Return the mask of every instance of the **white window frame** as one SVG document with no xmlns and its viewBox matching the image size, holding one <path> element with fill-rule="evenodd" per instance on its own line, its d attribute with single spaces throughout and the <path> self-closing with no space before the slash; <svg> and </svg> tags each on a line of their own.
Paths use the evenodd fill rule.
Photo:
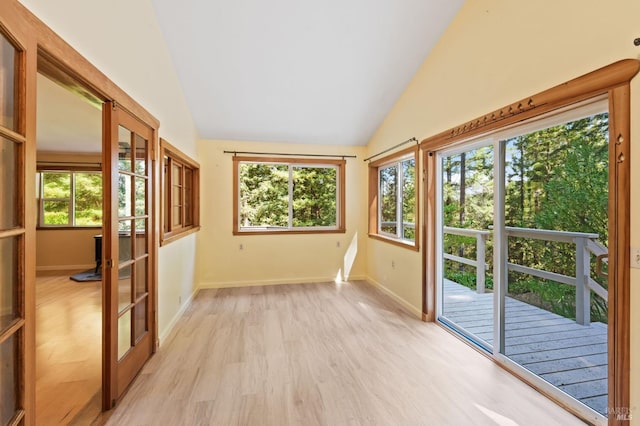
<svg viewBox="0 0 640 426">
<path fill-rule="evenodd" d="M 403 163 L 414 160 L 414 169 L 416 168 L 415 159 L 412 155 L 407 155 L 387 164 L 383 165 L 378 168 L 378 190 L 381 195 L 382 171 L 396 166 L 398 171 L 397 177 L 396 194 L 396 234 L 383 231 L 382 210 L 382 195 L 378 200 L 378 233 L 385 236 L 412 243 L 415 241 L 416 226 L 415 222 L 413 223 L 414 235 L 414 239 L 410 239 L 404 238 L 405 227 L 407 223 L 404 219 L 403 211 L 404 193 L 403 189 L 404 185 L 404 172 Z M 415 180 L 415 171 L 414 178 Z"/>
</svg>

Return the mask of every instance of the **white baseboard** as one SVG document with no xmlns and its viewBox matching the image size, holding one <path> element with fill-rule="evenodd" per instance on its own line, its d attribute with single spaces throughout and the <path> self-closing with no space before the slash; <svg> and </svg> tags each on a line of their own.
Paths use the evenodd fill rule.
<svg viewBox="0 0 640 426">
<path fill-rule="evenodd" d="M 86 264 L 82 265 L 64 265 L 42 266 L 36 266 L 36 271 L 49 271 L 68 270 L 72 270 L 81 269 L 86 270 L 95 268 L 96 264 Z"/>
<path fill-rule="evenodd" d="M 184 313 L 190 305 L 198 291 L 196 288 L 192 293 L 171 320 L 167 327 L 163 331 L 159 332 L 159 345 L 161 346 L 163 343 L 169 336 Z"/>
<path fill-rule="evenodd" d="M 413 305 L 401 297 L 391 290 L 375 280 L 368 276 L 365 280 L 373 286 L 379 288 L 383 292 L 401 305 L 406 309 L 417 317 L 422 319 L 422 313 L 421 309 L 417 308 Z"/>
<path fill-rule="evenodd" d="M 335 282 L 335 277 L 308 277 L 304 278 L 278 279 L 242 281 L 214 282 L 203 282 L 198 285 L 198 289 L 236 288 L 237 287 L 267 286 L 272 285 L 300 284 L 330 282 Z M 366 280 L 366 276 L 350 276 L 348 281 Z"/>
</svg>

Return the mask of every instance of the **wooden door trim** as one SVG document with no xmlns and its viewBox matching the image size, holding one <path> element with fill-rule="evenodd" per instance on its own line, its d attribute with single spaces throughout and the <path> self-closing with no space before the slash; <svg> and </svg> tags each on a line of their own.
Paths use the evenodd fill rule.
<svg viewBox="0 0 640 426">
<path fill-rule="evenodd" d="M 626 424 L 630 415 L 630 334 L 631 330 L 630 313 L 630 164 L 630 117 L 631 113 L 630 84 L 628 83 L 609 91 L 609 109 L 611 116 L 609 128 L 610 135 L 609 156 L 609 195 L 615 199 L 609 202 L 609 239 L 614 243 L 609 245 L 608 331 L 609 347 L 608 356 L 609 424 L 614 425 Z"/>
<path fill-rule="evenodd" d="M 423 278 L 422 288 L 423 310 L 422 316 L 425 321 L 434 321 L 436 316 L 435 307 L 436 282 L 435 211 L 436 202 L 435 185 L 435 152 L 470 139 L 493 133 L 508 126 L 602 95 L 609 96 L 610 131 L 609 224 L 610 253 L 609 260 L 609 372 L 608 377 L 609 407 L 612 414 L 607 417 L 610 425 L 625 424 L 624 413 L 629 414 L 630 392 L 630 206 L 630 81 L 640 70 L 640 60 L 625 59 L 499 109 L 423 140 L 419 144 L 424 151 L 427 181 L 423 191 L 425 222 L 423 233 L 425 244 L 425 251 L 422 262 Z"/>
</svg>

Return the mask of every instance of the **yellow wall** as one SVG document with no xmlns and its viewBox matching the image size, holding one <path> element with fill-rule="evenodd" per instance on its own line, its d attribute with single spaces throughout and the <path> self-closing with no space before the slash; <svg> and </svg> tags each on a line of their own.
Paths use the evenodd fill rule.
<svg viewBox="0 0 640 426">
<path fill-rule="evenodd" d="M 23 4 L 159 120 L 161 124 L 158 134 L 188 155 L 196 158 L 196 131 L 163 37 L 156 20 L 151 0 L 113 0 L 105 2 L 78 0 L 20 0 Z M 160 249 L 158 261 L 159 268 L 158 297 L 158 327 L 161 340 L 170 329 L 194 293 L 196 235 L 191 235 Z"/>
<path fill-rule="evenodd" d="M 366 218 L 365 214 L 366 198 L 366 167 L 363 161 L 364 147 L 318 146 L 253 142 L 217 141 L 204 140 L 199 142 L 198 151 L 201 167 L 201 230 L 198 234 L 198 276 L 201 287 L 216 287 L 327 281 L 333 281 L 340 272 L 350 279 L 361 279 L 365 278 Z M 287 235 L 256 235 L 232 236 L 232 155 L 224 154 L 223 150 L 357 155 L 357 159 L 347 159 L 346 170 L 346 234 Z"/>
<path fill-rule="evenodd" d="M 518 100 L 621 59 L 640 57 L 640 47 L 633 46 L 633 39 L 640 36 L 638 21 L 640 14 L 640 2 L 636 0 L 617 0 L 609 2 L 540 0 L 536 1 L 475 0 L 467 1 L 375 135 L 368 147 L 368 155 L 412 136 L 424 138 Z M 421 301 L 419 286 L 420 258 L 375 240 L 368 240 L 367 274 L 419 308 Z M 640 271 L 632 269 L 632 402 L 635 418 L 632 424 L 640 424 L 640 315 Z M 640 156 L 635 149 L 632 154 L 632 245 L 640 248 L 640 189 Z M 634 150 L 640 138 L 640 76 L 632 82 L 632 135 Z M 390 259 L 400 256 L 407 268 L 393 276 L 389 266 Z"/>
</svg>

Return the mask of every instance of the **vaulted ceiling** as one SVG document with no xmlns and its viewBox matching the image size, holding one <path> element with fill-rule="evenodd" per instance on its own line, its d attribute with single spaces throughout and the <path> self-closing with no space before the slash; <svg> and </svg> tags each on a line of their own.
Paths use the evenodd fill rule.
<svg viewBox="0 0 640 426">
<path fill-rule="evenodd" d="M 320 144 L 366 145 L 462 4 L 464 0 L 329 0 L 317 1 L 293 0 L 181 0 L 151 0 L 171 55 L 190 110 L 201 138 Z"/>
</svg>

